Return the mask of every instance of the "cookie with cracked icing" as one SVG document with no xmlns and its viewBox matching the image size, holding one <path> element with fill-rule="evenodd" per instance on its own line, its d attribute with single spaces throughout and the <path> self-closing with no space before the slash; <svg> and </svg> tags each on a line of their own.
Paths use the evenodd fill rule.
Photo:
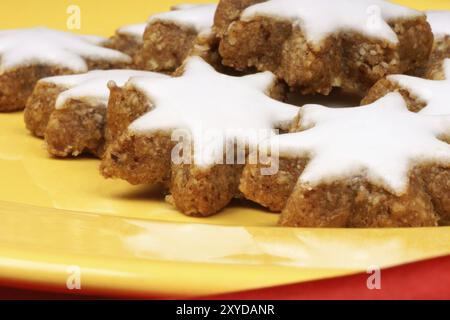
<svg viewBox="0 0 450 320">
<path fill-rule="evenodd" d="M 264 71 L 271 71 L 293 88 L 305 93 L 318 93 L 327 95 L 335 86 L 363 96 L 374 83 L 388 74 L 422 72 L 429 58 L 433 43 L 433 34 L 424 14 L 414 10 L 382 0 L 340 0 L 336 1 L 320 0 L 221 0 L 216 13 L 214 30 L 220 39 L 219 51 L 223 64 L 243 71 L 249 67 Z"/>
<path fill-rule="evenodd" d="M 104 71 L 96 70 L 84 74 L 60 76 L 41 79 L 36 86 L 33 93 L 28 101 L 25 111 L 25 122 L 29 130 L 38 137 L 45 137 L 48 152 L 52 155 L 59 157 L 77 156 L 84 153 L 89 153 L 101 157 L 105 148 L 105 128 L 107 108 L 110 92 L 107 85 L 111 81 L 118 85 L 123 85 L 132 77 L 163 78 L 167 76 L 158 73 L 130 70 L 108 70 Z"/>
<path fill-rule="evenodd" d="M 24 108 L 27 99 L 32 92 L 34 86 L 38 80 L 46 77 L 58 75 L 84 73 L 92 69 L 107 69 L 127 67 L 132 61 L 130 57 L 118 51 L 103 47 L 107 40 L 101 37 L 80 35 L 44 28 L 5 30 L 0 31 L 0 112 L 20 110 Z"/>
<path fill-rule="evenodd" d="M 216 67 L 221 66 L 217 52 L 218 43 L 212 29 L 216 5 L 180 5 L 172 8 L 172 11 L 154 15 L 149 18 L 147 28 L 144 34 L 143 46 L 137 53 L 134 58 L 134 62 L 139 69 L 170 73 L 174 71 L 181 66 L 184 60 L 191 55 L 198 55 Z"/>
<path fill-rule="evenodd" d="M 430 60 L 430 64 L 425 74 L 427 78 L 435 79 L 436 75 L 435 76 L 436 69 L 442 68 L 442 61 L 445 59 L 450 58 L 450 11 L 427 11 L 427 19 L 432 29 L 434 36 L 434 45 L 432 54 Z"/>
<path fill-rule="evenodd" d="M 407 103 L 409 110 L 425 114 L 442 115 L 450 115 L 450 59 L 444 60 L 442 68 L 433 72 L 434 76 L 437 80 L 424 79 L 405 75 L 391 75 L 386 78 L 381 80 L 374 85 L 362 102 L 363 105 L 371 103 L 390 92 L 397 92 L 401 93 Z"/>
<path fill-rule="evenodd" d="M 358 108 L 337 109 L 314 105 L 308 105 L 302 108 L 292 133 L 275 137 L 270 142 L 278 147 L 279 161 L 279 171 L 274 175 L 264 175 L 260 172 L 264 165 L 247 165 L 243 172 L 240 189 L 246 197 L 276 212 L 282 212 L 279 225 L 293 227 L 368 227 L 372 228 L 436 226 L 450 222 L 450 116 L 439 116 L 409 111 L 401 95 L 397 93 L 391 93 L 372 104 Z"/>
<path fill-rule="evenodd" d="M 108 113 L 108 128 L 112 124 L 116 133 L 113 143 L 109 146 L 101 165 L 101 173 L 108 178 L 119 178 L 134 184 L 144 184 L 163 183 L 170 192 L 169 200 L 184 214 L 192 216 L 208 216 L 216 213 L 228 205 L 233 198 L 239 195 L 238 188 L 240 176 L 246 159 L 245 154 L 249 148 L 256 147 L 258 142 L 276 134 L 276 129 L 287 130 L 298 112 L 298 108 L 278 101 L 270 97 L 276 89 L 276 77 L 269 72 L 240 77 L 234 77 L 219 73 L 211 66 L 199 57 L 189 57 L 182 68 L 182 75 L 167 79 L 146 79 L 137 77 L 130 80 L 122 89 L 112 88 L 111 100 L 108 112 L 115 112 L 120 115 L 113 120 Z M 142 115 L 132 114 L 138 118 L 130 123 L 130 110 L 139 110 Z M 235 148 L 242 151 L 240 160 L 234 152 Z M 124 123 L 115 123 L 120 119 L 125 119 Z M 243 148 L 236 148 L 237 143 Z"/>
</svg>

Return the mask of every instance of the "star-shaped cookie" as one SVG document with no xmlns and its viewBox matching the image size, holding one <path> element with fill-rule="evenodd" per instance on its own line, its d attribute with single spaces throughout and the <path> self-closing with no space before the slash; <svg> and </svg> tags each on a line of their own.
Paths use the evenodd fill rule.
<svg viewBox="0 0 450 320">
<path fill-rule="evenodd" d="M 103 154 L 105 141 L 104 132 L 104 127 L 106 119 L 106 113 L 110 92 L 107 84 L 112 81 L 119 85 L 125 84 L 130 78 L 135 76 L 146 77 L 165 78 L 165 75 L 150 72 L 130 70 L 111 70 L 103 71 L 97 70 L 83 74 L 51 77 L 40 80 L 27 104 L 25 112 L 25 121 L 29 130 L 37 136 L 45 136 L 46 143 L 50 154 L 61 157 L 74 156 L 87 152 L 99 156 Z"/>
<path fill-rule="evenodd" d="M 132 61 L 130 57 L 118 51 L 102 47 L 106 43 L 106 39 L 94 36 L 86 36 L 44 28 L 6 30 L 0 31 L 0 111 L 8 111 L 22 109 L 36 82 L 42 78 L 55 75 L 82 73 L 92 69 L 108 69 L 128 66 Z"/>
<path fill-rule="evenodd" d="M 263 176 L 255 165 L 247 165 L 242 179 L 241 190 L 246 197 L 273 209 L 282 210 L 281 225 L 307 227 L 386 227 L 431 226 L 450 216 L 450 145 L 443 140 L 450 137 L 450 116 L 440 116 L 410 112 L 400 93 L 391 93 L 372 104 L 356 108 L 336 109 L 313 105 L 306 106 L 301 109 L 296 132 L 271 138 L 270 144 L 278 146 L 281 170 L 273 176 Z"/>
<path fill-rule="evenodd" d="M 221 55 L 223 64 L 238 70 L 247 70 L 252 67 L 260 71 L 270 70 L 292 87 L 306 94 L 317 93 L 328 95 L 333 88 L 338 87 L 350 92 L 362 95 L 378 80 L 388 74 L 415 72 L 426 66 L 433 43 L 433 35 L 424 13 L 385 0 L 343 0 L 337 1 L 319 0 L 221 0 L 216 13 L 215 29 L 220 39 L 219 51 Z"/>
<path fill-rule="evenodd" d="M 162 182 L 169 187 L 174 204 L 186 214 L 205 216 L 213 214 L 225 207 L 233 197 L 238 195 L 238 185 L 242 166 L 246 161 L 245 155 L 261 141 L 276 134 L 276 129 L 287 129 L 298 112 L 298 108 L 277 101 L 267 96 L 273 93 L 276 83 L 274 75 L 268 72 L 242 77 L 233 77 L 218 73 L 209 65 L 199 57 L 191 57 L 186 61 L 183 76 L 166 79 L 156 79 L 132 78 L 127 85 L 122 108 L 133 108 L 139 99 L 125 99 L 137 91 L 147 99 L 154 108 L 133 122 L 122 136 L 110 147 L 102 164 L 102 172 L 107 177 L 118 177 L 135 184 Z"/>
</svg>

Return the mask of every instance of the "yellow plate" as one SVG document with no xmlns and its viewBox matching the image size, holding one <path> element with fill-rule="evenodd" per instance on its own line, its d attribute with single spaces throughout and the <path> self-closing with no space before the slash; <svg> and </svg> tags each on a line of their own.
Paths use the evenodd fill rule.
<svg viewBox="0 0 450 320">
<path fill-rule="evenodd" d="M 0 115 L 0 282 L 66 291 L 68 281 L 73 284 L 80 276 L 82 294 L 98 293 L 132 296 L 187 297 L 240 290 L 337 276 L 366 270 L 373 265 L 383 267 L 443 255 L 450 254 L 450 228 L 371 230 L 339 230 L 281 229 L 275 227 L 277 216 L 238 201 L 220 214 L 209 219 L 196 219 L 185 217 L 164 202 L 158 191 L 151 187 L 132 187 L 120 181 L 106 181 L 98 173 L 98 161 L 93 159 L 60 160 L 49 158 L 40 140 L 32 137 L 25 130 L 21 113 Z M 77 1 L 88 17 L 83 32 L 110 33 L 119 24 L 141 20 L 144 9 L 149 13 L 174 3 L 167 1 L 144 5 L 144 1 L 132 1 L 136 6 L 127 5 L 127 13 L 122 15 L 121 1 Z M 64 1 L 42 1 L 38 2 L 21 0 L 7 3 L 0 14 L 0 26 L 4 28 L 41 24 L 41 20 L 60 9 L 65 18 Z M 423 9 L 425 5 L 450 9 L 449 1 L 400 1 Z M 109 12 L 94 19 L 90 14 L 99 12 L 102 5 L 110 8 Z M 24 17 L 23 4 L 37 15 Z M 47 25 L 63 28 L 58 20 L 49 20 Z"/>
</svg>

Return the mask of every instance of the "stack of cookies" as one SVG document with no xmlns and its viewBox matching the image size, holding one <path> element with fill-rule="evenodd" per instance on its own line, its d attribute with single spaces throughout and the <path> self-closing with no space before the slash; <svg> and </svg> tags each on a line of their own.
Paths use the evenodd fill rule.
<svg viewBox="0 0 450 320">
<path fill-rule="evenodd" d="M 450 218 L 450 11 L 421 12 L 383 0 L 222 0 L 216 5 L 178 5 L 168 12 L 151 16 L 147 23 L 120 27 L 112 38 L 85 36 L 41 28 L 0 31 L 0 111 L 25 110 L 25 125 L 32 134 L 45 139 L 48 152 L 55 157 L 73 157 L 88 153 L 101 159 L 100 173 L 107 178 L 118 178 L 134 184 L 161 184 L 166 191 L 165 198 L 185 215 L 207 217 L 220 212 L 235 198 L 245 198 L 281 215 L 279 225 L 291 227 L 419 227 L 449 225 Z M 361 106 L 342 108 L 312 104 L 298 106 L 288 103 L 287 94 L 323 96 L 337 91 L 349 94 L 361 100 Z"/>
</svg>

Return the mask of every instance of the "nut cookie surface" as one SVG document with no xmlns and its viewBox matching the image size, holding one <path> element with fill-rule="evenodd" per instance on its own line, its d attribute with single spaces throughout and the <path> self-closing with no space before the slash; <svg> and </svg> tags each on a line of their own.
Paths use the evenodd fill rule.
<svg viewBox="0 0 450 320">
<path fill-rule="evenodd" d="M 123 52 L 131 57 L 134 57 L 136 53 L 140 50 L 143 44 L 143 37 L 147 24 L 145 23 L 135 24 L 127 25 L 123 26 L 116 30 L 115 35 L 109 39 L 107 43 L 107 47 Z"/>
</svg>

